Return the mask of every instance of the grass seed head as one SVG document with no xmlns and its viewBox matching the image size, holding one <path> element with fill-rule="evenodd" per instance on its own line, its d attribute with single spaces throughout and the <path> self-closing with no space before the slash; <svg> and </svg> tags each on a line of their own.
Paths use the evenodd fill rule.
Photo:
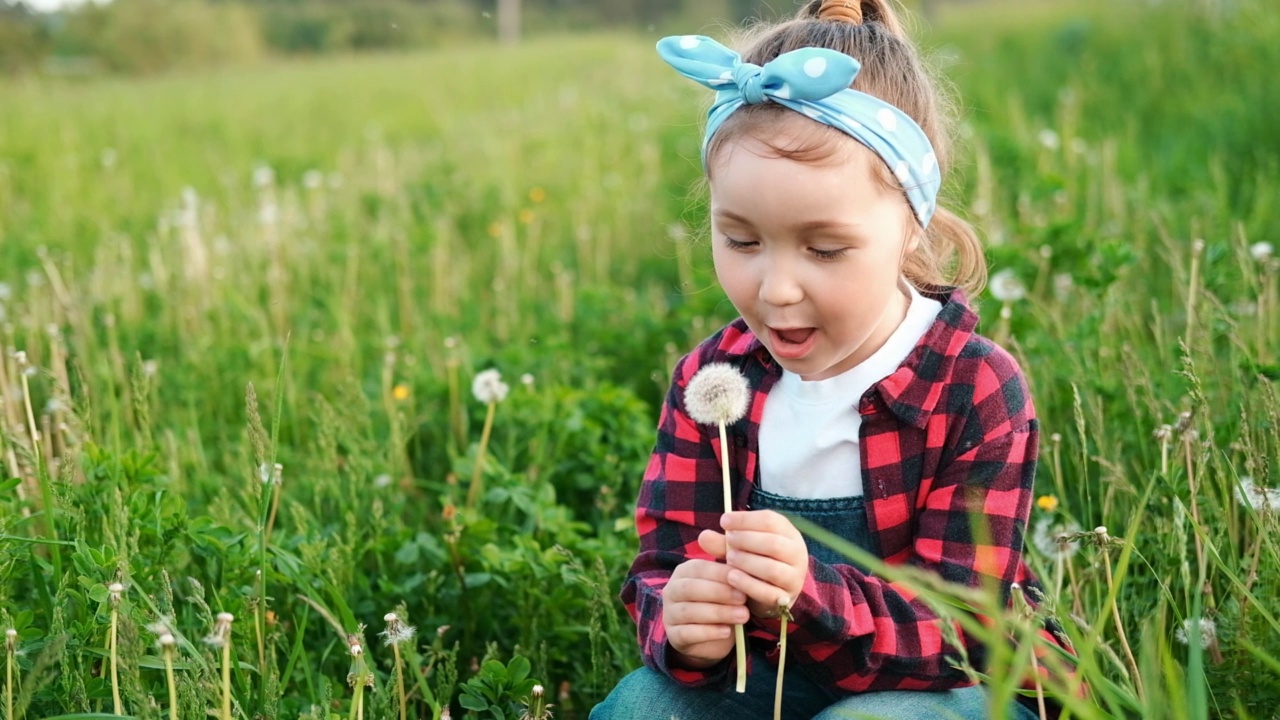
<svg viewBox="0 0 1280 720">
<path fill-rule="evenodd" d="M 735 368 L 725 363 L 712 363 L 699 370 L 689 382 L 684 395 L 685 407 L 690 417 L 699 423 L 709 425 L 734 423 L 746 414 L 750 398 L 750 389 L 746 377 Z"/>
</svg>

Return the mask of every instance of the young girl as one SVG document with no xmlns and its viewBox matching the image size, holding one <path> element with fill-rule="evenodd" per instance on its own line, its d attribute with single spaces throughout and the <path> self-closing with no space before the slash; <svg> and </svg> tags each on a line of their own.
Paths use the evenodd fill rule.
<svg viewBox="0 0 1280 720">
<path fill-rule="evenodd" d="M 986 273 L 972 228 L 935 202 L 947 161 L 947 129 L 938 95 L 886 0 L 814 0 L 794 19 L 764 30 L 742 58 L 705 36 L 665 38 L 658 51 L 678 72 L 716 91 L 702 156 L 710 186 L 712 249 L 717 277 L 740 316 L 679 362 L 661 416 L 657 441 L 636 509 L 641 547 L 621 594 L 636 623 L 645 667 L 630 675 L 592 713 L 591 718 L 771 718 L 782 598 L 792 602 L 783 709 L 789 717 L 983 718 L 989 715 L 987 696 L 962 669 L 937 615 L 907 590 L 870 574 L 798 531 L 785 515 L 803 517 L 894 564 L 911 564 L 966 586 L 1036 587 L 1020 554 L 1031 503 L 1039 428 L 1023 376 L 1011 355 L 974 332 L 977 321 L 962 289 L 980 287 Z M 741 369 L 754 391 L 748 411 L 729 436 L 736 511 L 723 513 L 717 429 L 694 423 L 685 410 L 684 388 L 699 369 L 714 361 Z M 751 650 L 747 693 L 732 692 L 735 624 L 746 624 Z M 1006 717 L 1039 717 L 1032 698 L 1007 710 Z M 981 668 L 982 648 L 966 637 L 969 659 Z"/>
</svg>

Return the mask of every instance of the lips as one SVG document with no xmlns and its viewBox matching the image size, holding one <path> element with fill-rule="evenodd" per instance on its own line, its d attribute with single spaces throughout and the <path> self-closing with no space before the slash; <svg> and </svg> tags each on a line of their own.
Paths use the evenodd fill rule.
<svg viewBox="0 0 1280 720">
<path fill-rule="evenodd" d="M 773 354 L 782 359 L 798 359 L 804 356 L 812 349 L 817 337 L 816 328 L 776 328 L 770 327 L 769 332 Z"/>
</svg>

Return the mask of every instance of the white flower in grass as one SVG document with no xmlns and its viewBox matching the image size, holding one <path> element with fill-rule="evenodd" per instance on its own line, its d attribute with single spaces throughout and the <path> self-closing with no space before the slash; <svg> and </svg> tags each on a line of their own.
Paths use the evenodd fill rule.
<svg viewBox="0 0 1280 720">
<path fill-rule="evenodd" d="M 1257 514 L 1280 513 L 1280 488 L 1266 488 L 1257 485 L 1251 477 L 1245 476 L 1240 478 L 1239 484 L 1236 489 L 1236 495 L 1241 504 L 1248 504 Z"/>
<path fill-rule="evenodd" d="M 324 182 L 324 174 L 318 170 L 312 169 L 304 173 L 302 179 L 303 186 L 308 190 L 317 190 L 321 188 Z"/>
<path fill-rule="evenodd" d="M 260 165 L 254 168 L 252 176 L 254 186 L 258 188 L 264 188 L 274 184 L 275 175 L 273 169 L 266 165 Z"/>
<path fill-rule="evenodd" d="M 500 372 L 494 368 L 478 373 L 474 378 L 472 388 L 473 394 L 478 401 L 485 404 L 500 402 L 505 399 L 509 391 L 509 386 L 502 381 Z"/>
<path fill-rule="evenodd" d="M 1175 632 L 1175 637 L 1178 642 L 1184 645 L 1189 645 L 1189 638 L 1198 636 L 1201 648 L 1208 649 L 1216 642 L 1216 624 L 1214 620 L 1206 618 L 1188 618 Z M 1196 627 L 1198 622 L 1198 633 Z"/>
<path fill-rule="evenodd" d="M 1273 247 L 1271 243 L 1267 242 L 1259 242 L 1250 245 L 1250 254 L 1255 261 L 1262 263 L 1266 262 L 1273 255 Z"/>
<path fill-rule="evenodd" d="M 408 625 L 401 621 L 396 613 L 388 613 L 383 617 L 386 624 L 386 629 L 382 632 L 378 634 L 384 638 L 384 644 L 388 646 L 397 645 L 410 641 L 416 634 L 416 626 Z"/>
<path fill-rule="evenodd" d="M 5 630 L 6 648 L 7 652 L 13 653 L 16 649 L 18 632 L 13 628 L 9 628 Z"/>
<path fill-rule="evenodd" d="M 999 272 L 992 276 L 989 286 L 993 297 L 1002 302 L 1016 302 L 1023 299 L 1026 294 L 1025 287 L 1012 270 L 1007 269 Z"/>
<path fill-rule="evenodd" d="M 272 464 L 264 463 L 259 466 L 259 475 L 263 484 L 276 485 L 282 484 L 283 465 L 279 463 Z"/>
<path fill-rule="evenodd" d="M 1031 539 L 1032 545 L 1045 557 L 1052 560 L 1064 560 L 1070 558 L 1078 552 L 1080 545 L 1079 541 L 1065 539 L 1080 533 L 1080 527 L 1074 522 L 1063 524 L 1053 523 L 1051 516 L 1042 516 L 1033 524 Z"/>
<path fill-rule="evenodd" d="M 685 410 L 695 422 L 711 425 L 734 423 L 746 414 L 750 399 L 750 388 L 747 380 L 739 370 L 725 363 L 712 363 L 701 368 L 689 382 L 684 395 Z"/>
<path fill-rule="evenodd" d="M 1054 151 L 1058 150 L 1062 144 L 1058 133 L 1051 129 L 1045 128 L 1038 133 L 1038 140 L 1042 146 L 1049 150 Z"/>
</svg>

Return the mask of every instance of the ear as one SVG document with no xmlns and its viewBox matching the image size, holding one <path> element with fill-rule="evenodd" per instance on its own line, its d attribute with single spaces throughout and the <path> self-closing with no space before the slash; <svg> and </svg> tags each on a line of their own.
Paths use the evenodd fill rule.
<svg viewBox="0 0 1280 720">
<path fill-rule="evenodd" d="M 907 237 L 903 249 L 903 259 L 917 250 L 924 239 L 925 230 L 916 224 L 914 215 L 912 215 Z"/>
</svg>

